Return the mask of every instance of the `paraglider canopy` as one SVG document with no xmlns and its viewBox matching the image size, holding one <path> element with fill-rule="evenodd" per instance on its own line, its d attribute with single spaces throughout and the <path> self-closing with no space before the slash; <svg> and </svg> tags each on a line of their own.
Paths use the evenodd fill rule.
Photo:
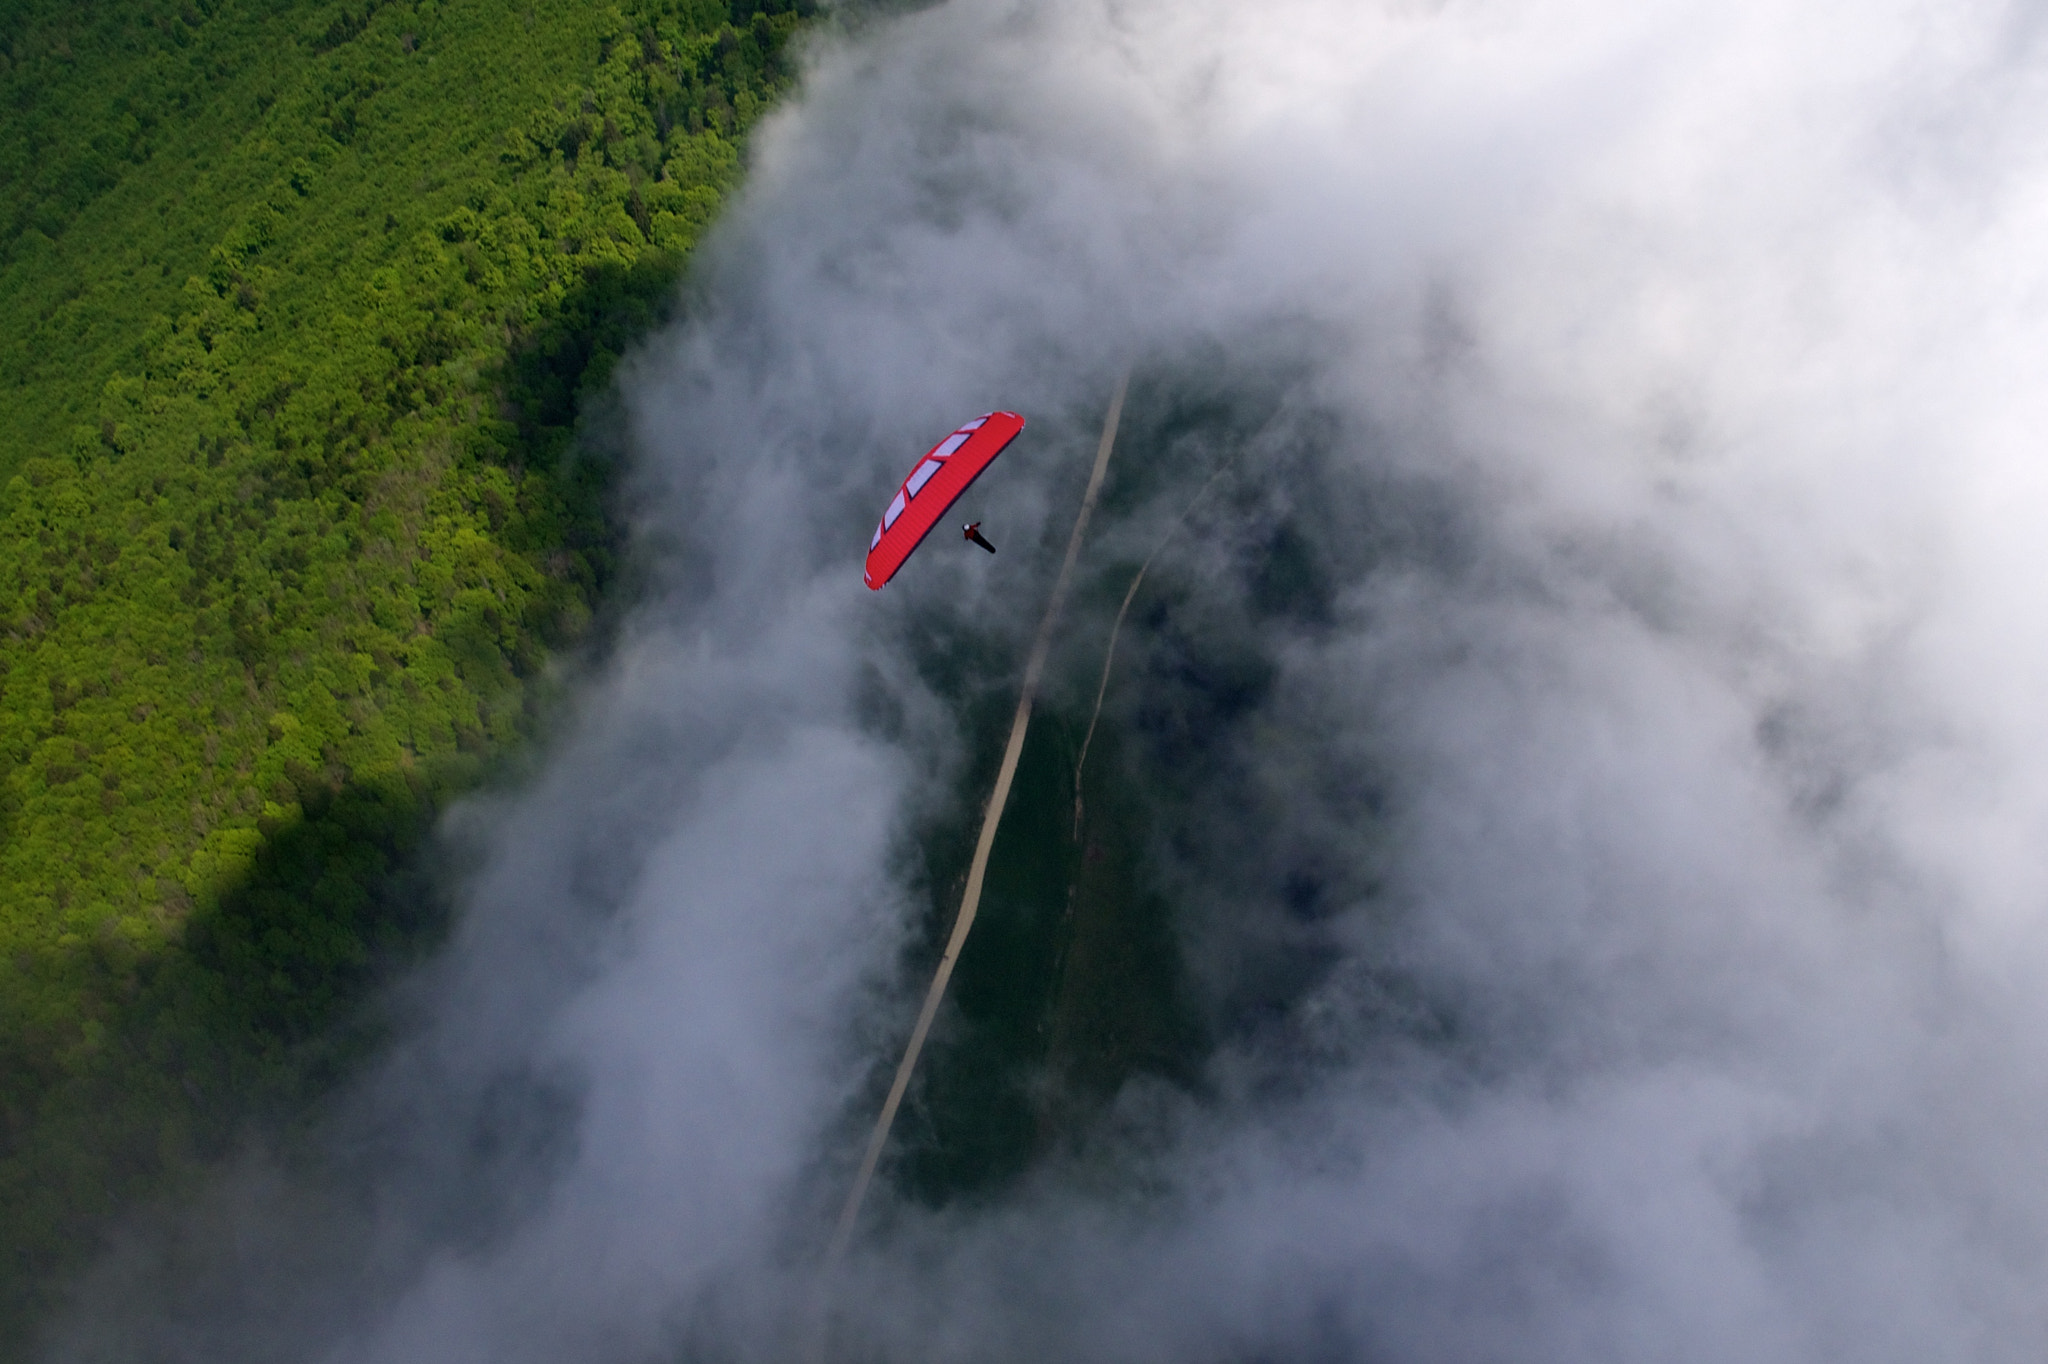
<svg viewBox="0 0 2048 1364">
<path fill-rule="evenodd" d="M 937 444 L 915 465 L 884 512 L 870 545 L 863 578 L 872 590 L 888 582 L 956 500 L 1024 428 L 1024 418 L 1013 412 L 995 412 L 967 423 Z"/>
</svg>

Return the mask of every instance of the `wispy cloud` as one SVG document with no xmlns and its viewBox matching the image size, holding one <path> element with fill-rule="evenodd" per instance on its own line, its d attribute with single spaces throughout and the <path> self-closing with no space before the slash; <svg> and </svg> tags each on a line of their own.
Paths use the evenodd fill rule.
<svg viewBox="0 0 2048 1364">
<path fill-rule="evenodd" d="M 1121 584 L 1225 458 L 1229 487 L 1163 555 L 1108 705 L 1111 775 L 1139 832 L 1119 873 L 1164 907 L 1193 1043 L 1181 1069 L 1143 1066 L 1018 1177 L 938 1204 L 888 1192 L 833 1297 L 836 1346 L 868 1359 L 2038 1360 L 2047 1341 L 2048 1188 L 2037 1135 L 2048 1128 L 2048 571 L 2048 383 L 2048 72 L 2030 10 L 1987 3 L 1063 3 L 925 9 L 820 45 L 802 98 L 762 129 L 751 187 L 698 262 L 693 319 L 629 365 L 640 514 L 657 584 L 551 766 L 528 791 L 462 816 L 483 857 L 448 954 L 410 990 L 423 1022 L 335 1130 L 376 1172 L 348 1212 L 271 1190 L 217 1203 L 245 1247 L 326 1237 L 331 1256 L 237 1255 L 197 1224 L 181 1233 L 247 1292 L 150 1299 L 161 1251 L 116 1261 L 60 1357 L 304 1356 L 356 1361 L 782 1357 L 812 1301 L 811 1269 L 870 1094 L 921 983 L 905 962 L 935 895 L 914 843 L 974 799 L 978 706 L 1006 694 L 1104 397 L 1127 356 L 1140 375 L 1091 570 L 1056 691 L 1085 706 Z M 857 568 L 876 509 L 923 442 L 990 407 L 1024 410 L 1033 427 L 974 495 L 1002 555 L 931 544 L 885 594 L 866 593 Z"/>
</svg>

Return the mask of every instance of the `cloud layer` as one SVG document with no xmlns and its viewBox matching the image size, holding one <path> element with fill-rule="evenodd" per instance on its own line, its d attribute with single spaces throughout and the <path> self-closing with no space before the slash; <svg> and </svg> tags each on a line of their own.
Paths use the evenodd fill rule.
<svg viewBox="0 0 2048 1364">
<path fill-rule="evenodd" d="M 1002 1177 L 886 1180 L 855 1254 L 826 1293 L 834 1357 L 982 1360 L 2038 1360 L 2047 1342 L 2048 922 L 2048 472 L 2038 453 L 2048 422 L 2048 71 L 2033 10 L 1994 3 L 1209 3 L 958 0 L 819 43 L 802 98 L 761 131 L 751 186 L 697 267 L 691 320 L 637 357 L 627 381 L 652 592 L 562 750 L 528 791 L 462 816 L 482 858 L 455 943 L 408 995 L 421 1024 L 336 1128 L 353 1202 L 257 1191 L 182 1235 L 246 1288 L 82 1321 L 58 1355 L 476 1361 L 788 1357 L 814 1319 L 815 1258 L 915 997 L 959 830 L 979 802 L 991 712 L 1005 709 L 1115 374 L 1135 363 L 1133 406 L 1048 701 L 1051 734 L 1084 718 L 1123 583 L 1165 537 L 1111 680 L 1096 839 L 1127 901 L 1157 907 L 1177 1029 L 1154 1053 L 1087 1037 L 1090 1004 L 1059 1005 L 1048 1055 L 1103 1056 L 1090 1090 Z M 921 443 L 994 406 L 1025 411 L 1033 425 L 972 498 L 1001 555 L 932 542 L 882 595 L 856 569 L 873 516 Z M 1099 991 L 1134 988 L 1097 955 Z"/>
</svg>

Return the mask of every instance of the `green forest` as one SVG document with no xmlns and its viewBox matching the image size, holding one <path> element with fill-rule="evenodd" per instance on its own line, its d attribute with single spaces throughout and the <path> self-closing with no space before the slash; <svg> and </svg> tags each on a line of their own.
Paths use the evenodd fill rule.
<svg viewBox="0 0 2048 1364">
<path fill-rule="evenodd" d="M 586 644 L 619 569 L 607 458 L 578 440 L 579 414 L 607 391 L 615 358 L 666 314 L 683 261 L 739 175 L 746 129 L 789 82 L 811 0 L 90 0 L 15 0 L 0 12 L 0 903 L 0 1341 L 17 1351 L 122 1211 L 185 1188 L 253 1122 L 289 1123 L 363 1053 L 365 993 L 433 941 L 438 921 L 421 867 L 433 813 L 532 739 L 549 706 L 551 660 Z"/>
</svg>

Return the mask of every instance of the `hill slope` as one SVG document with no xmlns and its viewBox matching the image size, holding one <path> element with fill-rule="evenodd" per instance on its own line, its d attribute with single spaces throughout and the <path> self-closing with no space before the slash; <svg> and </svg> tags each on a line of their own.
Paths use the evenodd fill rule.
<svg viewBox="0 0 2048 1364">
<path fill-rule="evenodd" d="M 579 637 L 611 568 L 602 466 L 572 457 L 578 403 L 605 385 L 613 356 L 656 317 L 689 246 L 737 175 L 743 130 L 787 80 L 793 1 L 352 0 L 342 5 L 222 0 L 106 0 L 90 8 L 29 0 L 0 21 L 0 656 L 0 1283 L 0 1339 L 8 1339 L 109 1213 L 202 1162 L 248 1103 L 298 1103 L 339 1064 L 333 1028 L 380 966 L 431 925 L 402 876 L 434 806 L 529 726 L 548 652 Z"/>
</svg>

